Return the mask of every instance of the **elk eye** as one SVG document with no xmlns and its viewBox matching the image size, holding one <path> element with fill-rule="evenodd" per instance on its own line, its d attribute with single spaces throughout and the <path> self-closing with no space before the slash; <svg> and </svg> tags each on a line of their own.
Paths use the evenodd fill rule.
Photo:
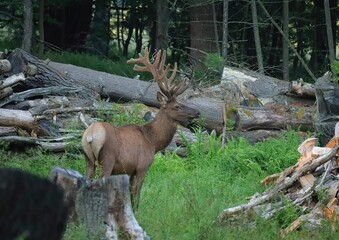
<svg viewBox="0 0 339 240">
<path fill-rule="evenodd" d="M 175 108 L 178 109 L 180 108 L 179 105 L 175 105 Z"/>
</svg>

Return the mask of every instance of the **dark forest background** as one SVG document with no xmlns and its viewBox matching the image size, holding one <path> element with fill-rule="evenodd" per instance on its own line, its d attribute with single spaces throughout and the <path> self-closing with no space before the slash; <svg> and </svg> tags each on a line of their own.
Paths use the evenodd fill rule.
<svg viewBox="0 0 339 240">
<path fill-rule="evenodd" d="M 48 52 L 65 53 L 63 52 L 84 53 L 110 60 L 112 64 L 133 56 L 148 45 L 152 50 L 167 49 L 172 62 L 177 60 L 189 75 L 203 68 L 219 74 L 224 65 L 249 69 L 282 79 L 293 80 L 300 77 L 311 82 L 328 70 L 335 61 L 338 42 L 338 0 L 279 0 L 273 1 L 251 0 L 225 0 L 221 1 L 195 0 L 60 0 L 31 0 L 15 1 L 0 0 L 0 40 L 2 49 L 20 47 L 41 57 Z"/>
</svg>

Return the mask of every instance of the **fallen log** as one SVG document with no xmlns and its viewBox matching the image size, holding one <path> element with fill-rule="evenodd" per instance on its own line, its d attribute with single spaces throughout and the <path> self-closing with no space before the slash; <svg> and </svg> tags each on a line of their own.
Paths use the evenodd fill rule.
<svg viewBox="0 0 339 240">
<path fill-rule="evenodd" d="M 18 73 L 20 74 L 16 74 L 9 77 L 5 79 L 0 81 L 0 89 L 4 89 L 5 88 L 13 85 L 17 83 L 25 80 L 26 79 L 23 73 Z"/>
<path fill-rule="evenodd" d="M 13 94 L 8 97 L 7 98 L 0 101 L 0 107 L 2 107 L 11 103 L 15 102 L 20 102 L 24 101 L 29 98 L 40 96 L 49 95 L 67 95 L 71 93 L 77 93 L 83 90 L 81 89 L 83 88 L 75 87 L 63 87 L 53 86 L 55 87 L 35 88 Z"/>
<path fill-rule="evenodd" d="M 11 67 L 11 65 L 9 61 L 5 59 L 0 59 L 0 74 L 4 72 L 6 72 L 10 71 Z"/>
<path fill-rule="evenodd" d="M 60 74 L 58 71 L 46 64 L 47 62 L 41 60 L 26 52 L 21 49 L 16 49 L 8 54 L 7 59 L 11 64 L 12 68 L 7 74 L 9 75 L 13 75 L 21 73 L 25 73 L 26 78 L 24 88 L 30 88 L 61 87 L 77 88 L 82 85 L 78 83 L 73 79 L 68 77 L 67 78 L 66 74 Z M 92 89 L 87 87 L 83 84 L 81 91 L 77 92 L 78 97 L 91 103 L 91 100 L 94 100 L 96 96 Z M 20 87 L 23 88 L 22 84 Z"/>
<path fill-rule="evenodd" d="M 138 101 L 150 106 L 160 107 L 156 98 L 157 84 L 153 82 L 147 82 L 114 75 L 72 65 L 40 60 L 26 52 L 16 48 L 6 57 L 12 65 L 12 69 L 8 74 L 25 74 L 26 78 L 25 82 L 16 86 L 12 95 L 3 98 L 0 102 L 0 106 L 7 106 L 13 103 L 19 103 L 36 96 L 42 97 L 44 93 L 38 94 L 38 89 L 46 89 L 59 88 L 59 92 L 54 91 L 48 94 L 74 95 L 75 100 L 79 96 L 81 100 L 71 101 L 71 105 L 75 107 L 91 106 L 96 97 L 95 92 L 99 93 L 101 97 L 108 97 L 117 102 Z M 227 90 L 217 86 L 210 88 L 220 92 L 219 99 L 214 99 L 203 93 L 206 89 L 199 91 L 190 90 L 187 94 L 181 97 L 179 101 L 201 112 L 201 123 L 210 131 L 216 130 L 218 134 L 222 133 L 225 126 L 223 112 L 226 103 L 231 112 L 237 112 L 234 119 L 235 125 L 239 131 L 248 131 L 256 129 L 262 129 L 266 130 L 291 128 L 296 129 L 309 130 L 312 125 L 312 120 L 309 116 L 309 110 L 302 105 L 294 106 L 291 100 L 287 101 L 289 106 L 281 112 L 266 106 L 267 102 L 275 102 L 274 97 L 281 98 L 282 94 L 288 93 L 289 83 L 277 80 L 264 79 L 265 91 L 258 88 L 263 85 L 262 79 L 250 77 L 243 74 L 243 80 L 236 81 L 237 75 L 230 79 L 230 73 L 227 79 L 223 79 L 221 85 L 235 87 Z M 28 88 L 34 88 L 27 91 L 37 92 L 35 96 L 21 91 Z M 260 103 L 255 110 L 251 98 Z M 270 87 L 273 91 L 268 91 L 266 87 Z M 64 89 L 77 89 L 74 91 L 69 91 Z M 234 105 L 234 98 L 238 101 Z M 256 113 L 261 112 L 260 116 Z"/>
<path fill-rule="evenodd" d="M 131 203 L 129 185 L 129 176 L 125 174 L 112 176 L 105 178 L 97 179 L 86 182 L 84 178 L 77 171 L 65 169 L 58 167 L 53 169 L 50 178 L 52 181 L 65 190 L 65 200 L 70 206 L 74 216 L 85 226 L 88 236 L 92 238 L 100 239 L 105 236 L 110 239 L 118 239 L 118 231 L 121 230 L 127 233 L 131 239 L 141 240 L 149 237 L 138 223 L 132 210 Z"/>
<path fill-rule="evenodd" d="M 289 127 L 293 129 L 298 129 L 302 131 L 307 131 L 313 129 L 313 124 L 312 117 L 313 109 L 309 110 L 307 108 L 303 108 L 301 113 L 298 112 L 298 110 L 291 111 L 287 110 L 278 112 L 268 108 L 250 107 L 243 107 L 239 106 L 232 111 L 231 110 L 229 116 L 231 119 L 235 119 L 235 125 L 238 130 L 247 131 L 261 129 L 285 129 Z"/>
<path fill-rule="evenodd" d="M 26 111 L 19 110 L 1 109 L 0 112 L 0 126 L 15 127 L 13 126 L 21 128 L 25 130 L 32 135 L 43 136 L 49 135 L 53 135 L 51 130 L 53 129 L 41 123 L 44 121 L 41 118 L 40 122 L 38 119 L 34 118 L 30 112 Z"/>
<path fill-rule="evenodd" d="M 10 146 L 12 145 L 18 147 L 36 147 L 38 146 L 45 150 L 52 152 L 64 152 L 68 146 L 69 146 L 73 143 L 70 142 L 75 136 L 64 137 L 51 139 L 38 138 L 34 137 L 16 136 L 0 136 L 0 141 L 2 141 L 6 142 Z M 80 149 L 80 141 L 79 144 L 78 148 Z"/>
</svg>

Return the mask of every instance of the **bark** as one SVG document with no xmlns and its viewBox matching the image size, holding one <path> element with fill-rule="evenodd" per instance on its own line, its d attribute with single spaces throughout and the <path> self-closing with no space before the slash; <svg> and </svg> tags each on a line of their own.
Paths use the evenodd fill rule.
<svg viewBox="0 0 339 240">
<path fill-rule="evenodd" d="M 1 59 L 0 62 L 0 74 L 1 74 L 5 72 L 9 72 L 11 68 L 11 65 L 9 61 L 5 59 Z"/>
<path fill-rule="evenodd" d="M 235 119 L 236 129 L 246 131 L 261 129 L 284 129 L 289 125 L 292 129 L 296 129 L 300 128 L 301 131 L 306 131 L 313 128 L 313 124 L 312 117 L 313 113 L 313 109 L 308 110 L 307 107 L 303 109 L 309 112 L 300 113 L 296 112 L 294 113 L 284 109 L 282 111 L 279 109 L 260 108 L 250 107 L 239 107 L 232 111 L 231 111 L 230 115 L 236 115 L 231 117 Z"/>
<path fill-rule="evenodd" d="M 118 102 L 131 101 L 138 101 L 150 106 L 160 107 L 156 98 L 156 92 L 158 88 L 157 84 L 152 82 L 146 82 L 96 71 L 71 65 L 49 62 L 50 66 L 63 72 L 67 72 L 69 77 L 78 81 L 82 81 L 82 85 L 89 85 L 103 97 L 108 97 Z M 199 110 L 202 114 L 201 119 L 209 131 L 215 129 L 218 133 L 222 133 L 224 120 L 222 110 L 225 103 L 223 100 L 215 99 L 212 93 L 211 97 L 188 92 L 186 95 L 179 97 L 179 101 L 189 106 Z M 276 129 L 277 125 L 280 129 L 284 129 L 289 125 L 293 127 L 298 127 L 303 124 L 307 125 L 303 129 L 308 128 L 311 124 L 311 119 L 308 114 L 311 110 L 298 106 L 290 115 L 294 115 L 294 117 L 290 116 L 286 121 L 283 119 L 284 113 L 280 112 L 275 114 L 278 123 L 274 123 L 273 119 L 268 115 L 260 115 L 265 119 L 252 119 L 253 127 L 257 124 L 266 129 Z M 263 88 L 267 98 L 267 92 L 273 94 L 268 97 L 272 98 L 274 94 L 278 95 L 285 94 L 291 90 L 291 86 L 289 82 L 276 80 L 263 80 L 259 78 L 252 79 L 251 76 L 245 76 L 240 73 L 234 77 L 238 78 L 249 79 L 245 84 L 248 90 L 257 95 L 262 94 L 257 90 Z M 239 92 L 238 88 L 229 90 L 232 92 L 222 92 L 220 98 L 224 96 L 231 96 L 235 92 Z M 239 82 L 225 82 L 224 86 L 232 86 L 236 85 L 240 87 L 243 84 Z M 261 121 L 269 121 L 266 119 L 271 119 L 271 125 L 262 124 Z M 251 127 L 246 123 L 245 125 L 241 122 L 239 126 L 246 126 L 246 130 Z M 275 88 L 270 91 L 266 89 L 271 86 Z M 267 114 L 272 114 L 272 111 L 266 110 Z M 311 106 L 315 102 L 311 100 Z M 282 117 L 276 116 L 282 113 Z M 203 92 L 208 93 L 209 89 Z M 260 111 L 259 106 L 257 111 Z M 231 76 L 234 72 L 230 73 Z M 282 105 L 282 109 L 285 107 Z M 300 120 L 297 119 L 299 116 Z"/>
<path fill-rule="evenodd" d="M 254 34 L 254 38 L 255 42 L 257 59 L 259 72 L 263 74 L 264 72 L 263 62 L 263 58 L 262 54 L 260 37 L 259 30 L 258 19 L 257 14 L 256 1 L 254 0 L 251 1 L 252 17 L 253 28 Z"/>
<path fill-rule="evenodd" d="M 56 70 L 48 65 L 48 62 L 43 61 L 24 51 L 20 49 L 16 49 L 10 53 L 7 58 L 11 62 L 12 68 L 8 74 L 10 75 L 23 73 L 28 76 L 26 77 L 25 86 L 26 88 L 61 87 L 78 88 L 75 95 L 86 102 L 90 103 L 95 99 L 95 95 L 93 91 L 88 86 L 83 86 L 77 81 L 69 77 L 65 71 L 61 72 Z M 90 86 L 90 83 L 86 84 Z"/>
<path fill-rule="evenodd" d="M 44 6 L 45 0 L 39 0 L 39 20 L 38 24 L 39 30 L 39 46 L 38 50 L 39 52 L 39 56 L 42 56 L 44 52 L 44 43 L 45 39 L 44 28 Z"/>
<path fill-rule="evenodd" d="M 227 62 L 228 56 L 228 18 L 229 4 L 229 0 L 223 0 L 223 36 L 222 51 L 222 55 L 224 59 L 224 65 L 225 67 Z"/>
<path fill-rule="evenodd" d="M 290 92 L 299 96 L 309 97 L 311 98 L 315 98 L 315 89 L 314 84 L 306 83 L 301 79 L 300 79 L 296 81 L 292 81 L 291 86 Z"/>
<path fill-rule="evenodd" d="M 73 137 L 65 137 L 52 139 L 48 138 L 44 139 L 44 138 L 29 137 L 19 136 L 0 136 L 0 141 L 3 141 L 9 144 L 9 146 L 21 147 L 25 148 L 26 147 L 39 147 L 50 152 L 65 152 L 66 148 L 72 145 L 70 141 Z M 79 148 L 80 150 L 80 145 Z"/>
<path fill-rule="evenodd" d="M 49 95 L 67 95 L 71 93 L 76 93 L 80 92 L 83 88 L 67 87 L 63 87 L 53 86 L 55 87 L 35 88 L 21 92 L 15 93 L 13 94 L 9 97 L 0 101 L 0 107 L 2 107 L 9 104 L 13 102 L 19 102 L 25 99 L 33 97 Z"/>
<path fill-rule="evenodd" d="M 283 68 L 283 79 L 287 81 L 289 80 L 289 49 L 288 40 L 287 42 L 284 38 L 283 41 L 283 64 L 282 62 Z M 289 2 L 287 1 L 283 1 L 283 30 L 284 34 L 286 37 L 286 39 L 289 39 Z"/>
<path fill-rule="evenodd" d="M 307 162 L 302 167 L 298 169 L 293 166 L 288 168 L 280 174 L 275 174 L 265 178 L 261 183 L 266 184 L 273 182 L 276 184 L 269 188 L 263 194 L 255 194 L 248 203 L 243 204 L 223 210 L 216 219 L 216 222 L 223 222 L 228 219 L 233 218 L 241 213 L 248 213 L 252 209 L 259 207 L 263 208 L 265 203 L 269 201 L 273 202 L 277 199 L 280 199 L 280 194 L 286 194 L 285 196 L 291 199 L 295 197 L 292 204 L 299 205 L 312 197 L 315 190 L 319 190 L 323 187 L 333 186 L 332 183 L 325 186 L 323 180 L 327 177 L 328 171 L 323 171 L 322 180 L 317 182 L 317 185 L 307 189 L 308 190 L 303 189 L 298 192 L 298 197 L 295 193 L 296 186 L 290 191 L 288 191 L 290 187 L 295 186 L 295 183 L 299 181 L 303 177 L 309 173 L 317 171 L 318 167 L 330 162 L 334 160 L 338 150 L 338 146 L 335 146 L 333 149 Z M 330 165 L 331 170 L 336 169 L 336 165 Z M 275 211 L 269 213 L 273 215 Z M 267 212 L 261 213 L 267 215 Z M 327 179 L 334 179 L 330 177 Z M 337 188 L 338 184 L 335 185 Z"/>
<path fill-rule="evenodd" d="M 28 52 L 30 52 L 32 45 L 33 24 L 33 17 L 32 0 L 24 0 L 24 32 L 23 36 L 22 49 Z"/>
<path fill-rule="evenodd" d="M 329 4 L 329 0 L 324 0 L 324 5 L 326 24 L 327 36 L 328 44 L 329 58 L 332 69 L 335 59 L 335 52 L 333 40 L 334 39 L 333 36 L 332 25 L 330 8 Z M 335 74 L 336 72 L 332 70 L 332 73 Z M 334 77 L 335 79 L 335 76 Z"/>
<path fill-rule="evenodd" d="M 168 37 L 169 17 L 168 0 L 160 0 L 156 1 L 156 29 L 156 39 L 155 45 L 156 49 L 164 49 L 166 50 L 168 46 Z"/>
<path fill-rule="evenodd" d="M 267 10 L 264 6 L 261 0 L 258 0 L 258 2 L 261 7 L 266 15 L 272 23 L 279 31 L 282 35 L 285 41 L 287 41 L 289 44 L 289 46 L 293 52 L 297 57 L 301 63 L 304 68 L 312 79 L 315 81 L 316 81 L 316 78 L 305 62 L 303 58 L 301 57 L 299 53 L 291 43 L 288 38 L 284 33 L 283 31 L 270 15 Z"/>
<path fill-rule="evenodd" d="M 4 126 L 13 127 L 13 126 L 21 128 L 27 131 L 31 134 L 40 136 L 53 135 L 51 131 L 48 126 L 44 126 L 43 122 L 46 123 L 45 121 L 35 119 L 30 112 L 26 111 L 19 110 L 1 109 L 0 114 L 0 126 Z"/>
<path fill-rule="evenodd" d="M 216 43 L 215 34 L 213 26 L 213 17 L 211 13 L 212 9 L 211 2 L 203 2 L 199 3 L 192 3 L 192 6 L 189 7 L 190 27 L 190 47 L 191 49 L 190 54 L 194 59 L 203 60 L 205 56 L 200 52 L 203 51 L 209 53 L 217 51 Z"/>
</svg>

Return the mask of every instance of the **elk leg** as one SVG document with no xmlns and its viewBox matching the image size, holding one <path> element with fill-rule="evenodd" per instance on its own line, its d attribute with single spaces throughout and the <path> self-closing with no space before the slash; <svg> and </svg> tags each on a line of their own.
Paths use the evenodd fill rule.
<svg viewBox="0 0 339 240">
<path fill-rule="evenodd" d="M 88 155 L 85 154 L 86 166 L 87 173 L 86 174 L 87 179 L 92 179 L 96 169 L 96 166 L 94 161 L 90 161 L 92 160 L 86 156 Z"/>
<path fill-rule="evenodd" d="M 113 155 L 109 152 L 102 152 L 99 157 L 100 160 L 99 163 L 101 167 L 101 177 L 108 177 L 112 175 L 113 168 L 115 163 L 115 158 L 111 158 L 113 157 L 109 155 Z"/>
<path fill-rule="evenodd" d="M 131 175 L 131 179 L 132 181 L 131 184 L 131 190 L 132 202 L 133 210 L 137 210 L 139 205 L 140 199 L 141 188 L 143 184 L 146 171 L 145 173 L 145 171 L 137 173 L 134 177 L 133 175 L 133 180 Z"/>
</svg>

